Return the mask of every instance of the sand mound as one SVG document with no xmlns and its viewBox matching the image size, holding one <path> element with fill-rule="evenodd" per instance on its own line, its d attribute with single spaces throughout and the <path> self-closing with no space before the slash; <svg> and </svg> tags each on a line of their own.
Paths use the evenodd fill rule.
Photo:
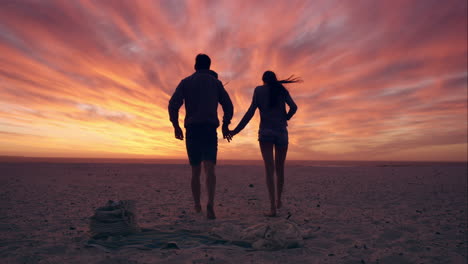
<svg viewBox="0 0 468 264">
<path fill-rule="evenodd" d="M 250 244 L 253 249 L 258 250 L 276 250 L 301 247 L 304 243 L 303 239 L 304 235 L 300 228 L 293 222 L 288 220 L 280 220 L 273 223 L 266 223 L 254 225 L 244 229 L 230 225 L 223 225 L 212 229 L 211 233 L 226 239 L 233 241 L 241 241 Z"/>
<path fill-rule="evenodd" d="M 150 229 L 142 228 L 141 232 L 134 233 L 123 236 L 109 235 L 104 239 L 101 237 L 92 239 L 86 242 L 85 245 L 95 247 L 107 251 L 117 250 L 123 248 L 137 248 L 145 250 L 157 249 L 183 249 L 196 248 L 202 246 L 230 247 L 234 246 L 239 247 L 262 251 L 270 251 L 300 247 L 304 246 L 303 233 L 299 227 L 293 222 L 286 220 L 281 220 L 273 223 L 259 224 L 246 228 L 230 223 L 226 223 L 214 228 L 207 232 L 169 227 L 158 229 Z"/>
<path fill-rule="evenodd" d="M 116 202 L 109 200 L 105 206 L 97 208 L 94 214 L 91 218 L 90 227 L 90 231 L 93 237 L 94 238 L 98 238 L 110 236 L 125 235 L 136 233 L 140 231 L 140 229 L 137 224 L 135 211 L 136 211 L 135 201 L 128 200 L 124 200 Z"/>
<path fill-rule="evenodd" d="M 251 242 L 254 249 L 261 250 L 277 250 L 290 248 L 294 248 L 303 246 L 303 238 L 302 233 L 299 228 L 296 224 L 290 221 L 286 220 L 283 220 L 272 223 L 254 225 L 244 230 L 241 234 L 241 240 Z"/>
</svg>

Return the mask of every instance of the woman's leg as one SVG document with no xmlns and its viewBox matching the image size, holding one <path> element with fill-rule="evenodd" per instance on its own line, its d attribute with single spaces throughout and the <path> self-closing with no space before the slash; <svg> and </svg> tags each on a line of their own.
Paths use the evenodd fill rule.
<svg viewBox="0 0 468 264">
<path fill-rule="evenodd" d="M 281 208 L 282 204 L 281 200 L 284 183 L 284 166 L 288 148 L 288 145 L 283 146 L 279 146 L 275 145 L 275 164 L 277 180 L 277 201 L 276 206 L 277 208 Z"/>
<path fill-rule="evenodd" d="M 276 214 L 275 196 L 274 171 L 273 148 L 273 143 L 269 142 L 261 142 L 260 140 L 260 147 L 265 166 L 266 176 L 266 181 L 269 194 L 271 208 L 270 206 L 270 212 L 265 215 L 270 216 L 275 216 Z"/>
</svg>

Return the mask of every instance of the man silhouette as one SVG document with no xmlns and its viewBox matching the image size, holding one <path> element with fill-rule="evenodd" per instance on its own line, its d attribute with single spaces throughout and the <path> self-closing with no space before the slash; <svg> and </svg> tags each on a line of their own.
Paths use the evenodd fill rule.
<svg viewBox="0 0 468 264">
<path fill-rule="evenodd" d="M 201 212 L 200 195 L 200 185 L 201 163 L 203 163 L 206 176 L 206 182 L 208 195 L 207 208 L 207 219 L 216 219 L 214 208 L 214 200 L 216 180 L 215 169 L 217 154 L 217 134 L 216 130 L 219 125 L 217 111 L 218 103 L 221 104 L 224 113 L 222 129 L 223 137 L 230 142 L 231 138 L 228 127 L 233 115 L 233 106 L 229 96 L 222 84 L 210 71 L 211 60 L 206 54 L 197 54 L 194 67 L 196 72 L 182 80 L 177 87 L 169 102 L 168 108 L 169 112 L 170 120 L 173 124 L 175 137 L 180 140 L 184 139 L 183 132 L 179 125 L 178 118 L 179 108 L 185 103 L 186 114 L 184 124 L 186 131 L 186 147 L 189 160 L 192 170 L 191 188 L 196 212 Z"/>
</svg>

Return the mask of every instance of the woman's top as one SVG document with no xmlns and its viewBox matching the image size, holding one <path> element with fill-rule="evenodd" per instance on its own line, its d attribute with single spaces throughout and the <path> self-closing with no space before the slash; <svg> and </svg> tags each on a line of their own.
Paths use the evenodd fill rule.
<svg viewBox="0 0 468 264">
<path fill-rule="evenodd" d="M 284 93 L 278 95 L 276 99 L 276 103 L 271 107 L 269 98 L 270 88 L 268 85 L 262 85 L 255 88 L 252 102 L 248 110 L 234 131 L 238 133 L 246 126 L 253 116 L 257 108 L 259 108 L 261 120 L 260 123 L 260 130 L 265 129 L 281 130 L 286 128 L 287 122 L 297 111 L 297 106 L 287 91 Z M 285 102 L 289 107 L 289 111 L 286 112 Z"/>
</svg>

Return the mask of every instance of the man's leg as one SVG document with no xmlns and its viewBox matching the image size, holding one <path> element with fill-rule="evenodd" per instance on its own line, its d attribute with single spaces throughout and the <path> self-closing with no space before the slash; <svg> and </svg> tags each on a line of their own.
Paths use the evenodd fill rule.
<svg viewBox="0 0 468 264">
<path fill-rule="evenodd" d="M 207 210 L 207 218 L 211 219 L 215 219 L 216 217 L 214 211 L 214 200 L 216 184 L 215 165 L 216 164 L 212 161 L 204 161 L 204 166 L 206 177 L 206 183 L 208 195 Z"/>
<path fill-rule="evenodd" d="M 193 165 L 191 166 L 192 170 L 192 174 L 191 185 L 192 193 L 194 201 L 194 206 L 196 213 L 201 212 L 200 193 L 200 181 L 201 169 L 201 165 Z"/>
<path fill-rule="evenodd" d="M 276 216 L 275 194 L 274 171 L 273 148 L 273 143 L 269 142 L 265 142 L 259 141 L 261 151 L 264 162 L 266 174 L 266 181 L 269 194 L 270 202 L 270 212 L 265 214 L 267 216 L 272 216 L 270 217 Z"/>
<path fill-rule="evenodd" d="M 201 164 L 201 153 L 198 139 L 199 135 L 198 128 L 189 125 L 186 129 L 186 147 L 188 156 L 192 171 L 191 186 L 192 194 L 194 201 L 194 207 L 196 212 L 201 212 L 200 193 L 200 186 Z"/>
</svg>

